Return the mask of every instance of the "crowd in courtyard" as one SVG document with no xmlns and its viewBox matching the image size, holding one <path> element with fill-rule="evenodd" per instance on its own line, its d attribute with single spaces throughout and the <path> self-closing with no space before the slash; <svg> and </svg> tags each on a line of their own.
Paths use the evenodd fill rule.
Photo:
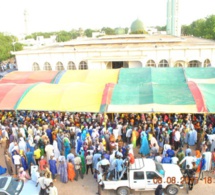
<svg viewBox="0 0 215 195">
<path fill-rule="evenodd" d="M 57 195 L 59 190 L 54 185 L 55 181 L 58 180 L 63 183 L 74 182 L 84 178 L 84 174 L 92 174 L 92 176 L 98 183 L 98 194 L 101 194 L 102 180 L 120 180 L 126 177 L 126 170 L 129 165 L 135 163 L 135 155 L 134 150 L 138 152 L 141 158 L 151 158 L 157 162 L 178 164 L 189 176 L 190 170 L 194 170 L 199 173 L 199 179 L 203 179 L 205 170 L 215 172 L 215 115 L 189 114 L 110 114 L 88 113 L 50 112 L 22 111 L 15 112 L 3 111 L 0 114 L 0 130 L 1 146 L 4 151 L 5 161 L 8 174 L 26 182 L 31 179 L 35 184 L 40 186 L 40 195 Z"/>
</svg>

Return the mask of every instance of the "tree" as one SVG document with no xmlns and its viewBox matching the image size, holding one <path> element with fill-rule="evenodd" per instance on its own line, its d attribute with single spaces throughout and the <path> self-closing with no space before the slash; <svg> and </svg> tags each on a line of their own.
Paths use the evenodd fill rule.
<svg viewBox="0 0 215 195">
<path fill-rule="evenodd" d="M 215 15 L 212 15 L 206 18 L 197 20 L 193 22 L 189 25 L 183 25 L 181 29 L 181 33 L 184 35 L 192 35 L 198 37 L 206 38 L 207 39 L 211 39 L 215 40 Z"/>
<path fill-rule="evenodd" d="M 18 40 L 17 37 L 16 37 L 12 35 L 6 35 L 2 33 L 0 33 L 0 61 L 6 60 L 12 57 L 11 51 L 18 51 L 23 49 L 22 44 L 18 43 L 15 42 Z"/>
<path fill-rule="evenodd" d="M 104 31 L 106 35 L 115 35 L 115 33 L 114 29 L 113 29 L 109 27 L 104 27 L 103 26 L 102 31 Z"/>
<path fill-rule="evenodd" d="M 204 29 L 204 34 L 205 32 L 204 38 L 211 39 L 215 40 L 215 15 L 210 15 L 212 16 L 207 17 L 205 22 Z"/>
<path fill-rule="evenodd" d="M 71 33 L 69 32 L 63 31 L 59 31 L 61 32 L 57 33 L 57 39 L 56 37 L 57 42 L 64 42 L 68 41 L 72 39 Z"/>
<path fill-rule="evenodd" d="M 88 37 L 92 37 L 92 33 L 96 31 L 93 30 L 91 29 L 87 29 L 84 31 L 84 35 Z"/>
</svg>

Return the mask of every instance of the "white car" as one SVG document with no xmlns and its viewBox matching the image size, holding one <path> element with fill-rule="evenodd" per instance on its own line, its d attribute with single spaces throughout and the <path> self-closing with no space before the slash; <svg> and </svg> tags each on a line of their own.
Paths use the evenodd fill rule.
<svg viewBox="0 0 215 195">
<path fill-rule="evenodd" d="M 179 188 L 183 188 L 183 176 L 178 165 L 172 164 L 163 164 L 156 162 L 155 161 L 151 159 L 147 159 L 139 158 L 140 159 L 135 159 L 135 163 L 130 166 L 125 173 L 126 177 L 121 179 L 122 180 L 114 181 L 103 181 L 104 187 L 104 189 L 111 190 L 109 189 L 116 190 L 118 195 L 128 195 L 130 194 L 130 190 L 139 191 L 148 191 L 155 190 L 160 183 L 164 189 L 165 189 L 167 194 L 170 195 L 175 195 L 179 192 Z"/>
<path fill-rule="evenodd" d="M 40 186 L 36 187 L 36 183 L 31 180 L 29 180 L 25 182 L 21 180 L 19 180 L 10 176 L 1 176 L 0 179 L 0 195 L 39 195 L 40 190 Z"/>
</svg>

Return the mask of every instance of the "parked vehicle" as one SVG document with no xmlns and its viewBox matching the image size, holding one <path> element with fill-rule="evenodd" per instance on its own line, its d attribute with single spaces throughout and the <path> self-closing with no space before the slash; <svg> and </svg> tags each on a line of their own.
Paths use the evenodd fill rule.
<svg viewBox="0 0 215 195">
<path fill-rule="evenodd" d="M 1 176 L 0 179 L 0 195 L 29 195 L 39 195 L 40 189 L 40 187 L 35 187 L 36 183 L 30 180 L 29 180 L 25 182 L 21 180 L 19 180 L 10 176 Z"/>
<path fill-rule="evenodd" d="M 179 192 L 179 188 L 183 188 L 183 176 L 180 169 L 178 165 L 172 164 L 163 164 L 156 162 L 152 159 L 148 159 L 140 158 L 139 159 L 135 159 L 135 163 L 130 166 L 125 173 L 125 175 L 121 180 L 115 181 L 103 181 L 104 189 L 107 190 L 116 190 L 118 195 L 128 195 L 130 194 L 130 190 L 141 191 L 148 191 L 155 190 L 160 183 L 168 195 L 175 195 Z"/>
</svg>

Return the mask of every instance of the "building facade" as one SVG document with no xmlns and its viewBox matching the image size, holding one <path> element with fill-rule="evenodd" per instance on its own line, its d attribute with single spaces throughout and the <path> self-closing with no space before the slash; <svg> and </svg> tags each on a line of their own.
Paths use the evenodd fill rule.
<svg viewBox="0 0 215 195">
<path fill-rule="evenodd" d="M 215 62 L 215 41 L 192 37 L 178 37 L 167 35 L 121 35 L 117 36 L 104 36 L 99 38 L 95 38 L 71 41 L 66 43 L 57 43 L 51 46 L 43 46 L 17 52 L 14 52 L 16 59 L 18 70 L 22 71 L 53 70 L 90 69 L 112 69 L 121 68 L 150 67 L 203 67 L 214 66 Z"/>
<path fill-rule="evenodd" d="M 167 34 L 177 36 L 181 36 L 181 32 L 180 15 L 180 0 L 167 0 L 167 24 L 166 22 L 167 30 L 166 28 Z"/>
</svg>

